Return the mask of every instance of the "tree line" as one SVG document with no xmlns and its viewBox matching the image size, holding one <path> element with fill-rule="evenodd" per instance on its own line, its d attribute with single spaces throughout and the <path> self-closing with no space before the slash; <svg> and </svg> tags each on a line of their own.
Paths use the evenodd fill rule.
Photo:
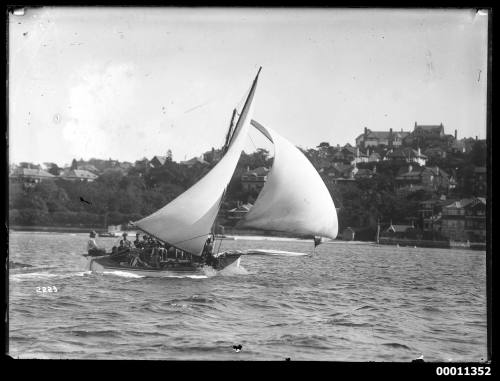
<svg viewBox="0 0 500 381">
<path fill-rule="evenodd" d="M 9 181 L 9 225 L 75 226 L 105 228 L 106 224 L 115 225 L 138 220 L 156 211 L 181 194 L 205 175 L 216 163 L 195 165 L 190 167 L 168 160 L 160 168 L 130 168 L 126 174 L 120 169 L 108 169 L 92 182 L 76 182 L 61 180 L 43 181 L 32 186 L 13 181 Z M 376 163 L 377 171 L 373 177 L 337 183 L 326 175 L 322 177 L 338 209 L 339 231 L 347 227 L 365 228 L 372 238 L 378 221 L 400 223 L 409 217 L 418 217 L 419 203 L 437 196 L 430 191 L 405 192 L 397 190 L 395 179 L 401 163 L 385 161 Z M 445 158 L 429 159 L 428 166 L 437 165 L 450 174 L 454 174 L 458 181 L 456 189 L 448 196 L 457 198 L 473 196 L 473 167 L 486 165 L 486 144 L 477 144 L 471 152 L 451 154 Z M 254 169 L 261 166 L 272 167 L 272 158 L 267 150 L 260 149 L 250 154 L 243 153 L 226 191 L 221 210 L 227 210 L 236 206 L 238 201 L 254 203 L 258 195 L 257 191 L 246 191 L 242 188 L 241 175 L 249 168 Z M 313 150 L 302 151 L 318 169 Z"/>
</svg>

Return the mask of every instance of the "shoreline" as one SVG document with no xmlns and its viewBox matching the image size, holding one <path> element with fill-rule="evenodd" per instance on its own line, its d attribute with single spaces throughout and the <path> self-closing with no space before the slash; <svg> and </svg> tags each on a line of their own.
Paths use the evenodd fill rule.
<svg viewBox="0 0 500 381">
<path fill-rule="evenodd" d="M 37 232 L 61 232 L 76 233 L 80 232 L 83 233 L 87 233 L 93 230 L 98 231 L 106 231 L 102 228 L 90 227 L 79 227 L 69 226 L 65 227 L 57 226 L 35 226 L 37 225 L 29 226 L 12 225 L 8 227 L 9 231 Z"/>
<path fill-rule="evenodd" d="M 486 250 L 486 243 L 471 243 L 469 247 L 465 245 L 443 245 L 443 242 L 437 241 L 435 242 L 423 240 L 419 242 L 418 240 L 387 240 L 387 242 L 381 242 L 378 244 L 374 241 L 346 241 L 338 239 L 324 242 L 321 244 L 339 244 L 362 245 L 389 246 L 411 247 L 424 248 L 459 249 L 472 250 Z M 81 227 L 32 226 L 24 226 L 15 225 L 8 227 L 9 231 L 18 232 L 47 233 L 87 233 L 92 230 L 104 232 L 105 230 L 101 228 Z M 282 237 L 270 235 L 246 235 L 250 232 L 241 232 L 244 234 L 235 234 L 233 230 L 233 234 L 216 235 L 216 239 L 229 240 L 270 241 L 295 242 L 312 243 L 312 239 L 297 238 L 291 237 Z M 134 230 L 126 231 L 132 233 Z M 99 237 L 102 238 L 109 238 L 107 237 Z"/>
</svg>

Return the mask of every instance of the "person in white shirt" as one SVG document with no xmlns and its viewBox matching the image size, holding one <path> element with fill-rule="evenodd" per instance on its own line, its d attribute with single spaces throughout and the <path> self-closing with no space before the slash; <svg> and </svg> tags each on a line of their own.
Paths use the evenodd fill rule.
<svg viewBox="0 0 500 381">
<path fill-rule="evenodd" d="M 105 255 L 105 250 L 101 248 L 97 245 L 95 237 L 96 237 L 96 233 L 97 232 L 93 231 L 90 234 L 90 238 L 87 245 L 88 253 L 88 255 L 92 256 L 96 256 Z"/>
</svg>

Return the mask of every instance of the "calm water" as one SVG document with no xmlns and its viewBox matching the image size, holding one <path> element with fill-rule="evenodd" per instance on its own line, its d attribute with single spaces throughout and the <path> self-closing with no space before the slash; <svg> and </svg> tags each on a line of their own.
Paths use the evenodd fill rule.
<svg viewBox="0 0 500 381">
<path fill-rule="evenodd" d="M 92 274 L 86 271 L 84 253 L 87 234 L 11 232 L 9 260 L 31 265 L 31 268 L 11 270 L 9 278 L 10 355 L 18 358 L 150 359 L 205 360 L 285 360 L 370 361 L 411 361 L 423 354 L 425 361 L 486 361 L 487 324 L 486 319 L 485 253 L 480 251 L 403 248 L 365 244 L 333 243 L 320 245 L 312 257 L 242 257 L 240 269 L 196 278 L 137 278 L 125 273 Z M 302 241 L 235 240 L 222 242 L 222 249 L 271 249 L 310 253 L 313 245 Z M 37 293 L 37 287 L 55 286 L 58 292 Z M 110 248 L 116 240 L 101 237 L 100 242 Z M 231 346 L 242 344 L 241 352 L 235 352 Z"/>
</svg>

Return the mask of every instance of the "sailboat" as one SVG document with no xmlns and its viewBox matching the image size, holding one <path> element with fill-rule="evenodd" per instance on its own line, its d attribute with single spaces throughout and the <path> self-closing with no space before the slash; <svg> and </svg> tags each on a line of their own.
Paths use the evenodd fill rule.
<svg viewBox="0 0 500 381">
<path fill-rule="evenodd" d="M 90 258 L 90 270 L 98 272 L 108 269 L 133 271 L 150 276 L 161 276 L 165 273 L 199 271 L 206 265 L 220 271 L 230 265 L 239 266 L 241 257 L 250 252 L 241 250 L 224 251 L 220 253 L 206 252 L 208 238 L 215 237 L 214 225 L 228 185 L 235 170 L 250 128 L 254 127 L 274 144 L 274 161 L 267 180 L 254 205 L 242 220 L 238 223 L 237 227 L 291 234 L 301 238 L 311 238 L 316 246 L 328 239 L 335 239 L 338 231 L 338 224 L 335 206 L 328 190 L 315 168 L 298 148 L 271 128 L 266 127 L 252 119 L 254 98 L 261 69 L 260 67 L 240 113 L 234 110 L 223 150 L 224 154 L 218 163 L 202 178 L 190 188 L 162 208 L 150 215 L 132 223 L 136 229 L 144 232 L 155 239 L 188 255 L 189 260 L 160 268 L 144 268 L 134 267 L 111 255 Z"/>
</svg>

